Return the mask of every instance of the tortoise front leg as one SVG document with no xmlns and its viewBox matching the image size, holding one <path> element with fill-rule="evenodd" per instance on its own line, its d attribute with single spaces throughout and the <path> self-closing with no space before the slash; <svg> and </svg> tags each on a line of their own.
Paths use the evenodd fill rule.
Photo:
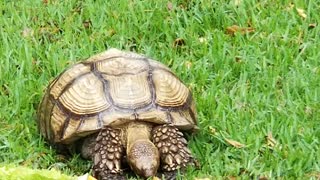
<svg viewBox="0 0 320 180">
<path fill-rule="evenodd" d="M 117 130 L 110 127 L 106 127 L 101 130 L 96 139 L 96 144 L 94 149 L 93 164 L 94 162 L 93 169 L 93 176 L 100 180 L 115 179 L 124 179 L 126 178 L 122 175 L 121 164 L 121 158 L 123 158 L 123 146 L 120 139 L 120 130 Z"/>
<path fill-rule="evenodd" d="M 181 132 L 175 127 L 174 126 L 169 124 L 164 124 L 166 125 L 161 125 L 154 128 L 152 134 L 152 138 L 153 142 L 159 150 L 160 154 L 161 163 L 162 169 L 165 172 L 169 172 L 168 175 L 172 177 L 172 172 L 176 171 L 178 169 L 186 167 L 189 164 L 193 164 L 194 160 L 192 156 L 190 151 L 187 146 L 187 142 L 185 138 L 183 137 L 183 133 Z"/>
</svg>

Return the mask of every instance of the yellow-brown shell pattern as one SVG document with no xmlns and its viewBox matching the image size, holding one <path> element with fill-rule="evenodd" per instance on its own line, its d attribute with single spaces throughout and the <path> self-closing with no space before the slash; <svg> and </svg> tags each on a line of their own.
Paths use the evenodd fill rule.
<svg viewBox="0 0 320 180">
<path fill-rule="evenodd" d="M 68 144 L 75 140 L 97 131 L 106 125 L 114 126 L 118 126 L 131 121 L 144 121 L 159 124 L 173 124 L 178 128 L 184 130 L 190 130 L 196 127 L 196 113 L 192 96 L 189 90 L 165 65 L 135 53 L 120 51 L 116 49 L 112 49 L 94 56 L 83 62 L 74 65 L 62 73 L 55 79 L 50 84 L 43 98 L 38 110 L 38 120 L 39 128 L 42 134 L 53 143 L 61 143 Z"/>
</svg>

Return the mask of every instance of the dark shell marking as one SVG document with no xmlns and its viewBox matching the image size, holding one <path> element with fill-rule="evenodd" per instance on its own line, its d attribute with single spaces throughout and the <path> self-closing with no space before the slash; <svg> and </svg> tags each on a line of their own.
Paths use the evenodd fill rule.
<svg viewBox="0 0 320 180">
<path fill-rule="evenodd" d="M 74 65 L 60 74 L 49 86 L 38 110 L 38 123 L 40 131 L 50 142 L 67 144 L 71 143 L 80 138 L 98 131 L 104 126 L 109 125 L 114 126 L 131 121 L 139 120 L 146 121 L 158 124 L 165 124 L 170 123 L 184 130 L 191 130 L 196 127 L 196 114 L 191 93 L 185 85 L 165 66 L 158 62 L 134 53 L 128 53 L 115 50 L 110 50 L 98 55 L 94 56 L 83 62 Z"/>
</svg>

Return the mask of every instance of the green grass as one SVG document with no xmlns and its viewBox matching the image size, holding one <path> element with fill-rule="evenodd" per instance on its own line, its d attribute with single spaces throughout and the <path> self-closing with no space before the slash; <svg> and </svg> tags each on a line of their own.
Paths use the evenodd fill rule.
<svg viewBox="0 0 320 180">
<path fill-rule="evenodd" d="M 201 129 L 197 135 L 191 137 L 189 146 L 201 164 L 201 170 L 190 168 L 182 179 L 205 178 L 254 178 L 262 176 L 274 179 L 306 179 L 320 177 L 320 41 L 320 27 L 309 28 L 309 24 L 320 22 L 320 4 L 316 1 L 289 0 L 279 1 L 265 0 L 257 1 L 251 0 L 243 1 L 236 7 L 233 2 L 201 0 L 195 1 L 188 0 L 173 2 L 173 10 L 168 10 L 166 1 L 91 1 L 68 1 L 48 0 L 47 4 L 42 1 L 19 0 L 21 1 L 2 1 L 0 5 L 0 63 L 0 163 L 20 165 L 33 168 L 57 168 L 70 175 L 81 175 L 90 170 L 90 164 L 77 156 L 67 159 L 62 158 L 46 145 L 38 133 L 35 121 L 36 108 L 48 83 L 65 68 L 74 63 L 111 47 L 138 52 L 159 60 L 170 67 L 192 89 L 197 105 L 199 125 Z M 226 28 L 233 25 L 248 27 L 248 23 L 256 30 L 252 33 L 241 35 L 239 32 L 232 37 L 226 33 Z M 276 146 L 268 146 L 266 140 L 267 133 L 271 133 L 277 142 Z M 226 139 L 231 139 L 246 145 L 242 148 L 237 148 L 227 143 Z M 177 47 L 172 47 L 176 38 L 184 39 L 185 45 Z M 301 18 L 295 8 L 304 8 L 307 18 Z M 201 43 L 200 38 L 207 40 Z"/>
</svg>

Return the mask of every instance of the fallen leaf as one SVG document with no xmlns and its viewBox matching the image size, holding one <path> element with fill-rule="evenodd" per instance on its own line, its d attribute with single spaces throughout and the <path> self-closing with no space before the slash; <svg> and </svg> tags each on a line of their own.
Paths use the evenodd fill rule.
<svg viewBox="0 0 320 180">
<path fill-rule="evenodd" d="M 290 3 L 286 8 L 287 11 L 289 11 L 293 9 L 294 7 L 294 3 Z"/>
<path fill-rule="evenodd" d="M 194 180 L 211 180 L 211 178 L 206 177 L 204 178 L 194 178 Z"/>
<path fill-rule="evenodd" d="M 235 107 L 237 110 L 241 110 L 245 108 L 247 106 L 246 103 L 239 100 L 238 100 L 236 101 L 235 102 Z"/>
<path fill-rule="evenodd" d="M 298 8 L 296 8 L 297 11 L 299 16 L 303 18 L 303 19 L 307 18 L 307 16 L 304 9 Z"/>
<path fill-rule="evenodd" d="M 245 147 L 245 145 L 240 143 L 240 142 L 234 140 L 228 139 L 227 138 L 225 139 L 227 143 L 228 143 L 234 147 L 239 148 Z"/>
<path fill-rule="evenodd" d="M 21 31 L 23 32 L 21 33 L 23 37 L 27 38 L 28 37 L 32 37 L 34 33 L 33 29 L 29 28 L 25 28 Z"/>
<path fill-rule="evenodd" d="M 260 176 L 259 175 L 258 180 L 268 180 L 269 178 L 265 176 Z"/>
<path fill-rule="evenodd" d="M 269 132 L 266 137 L 267 143 L 267 145 L 268 147 L 272 147 L 276 146 L 277 142 L 273 137 L 272 132 Z"/>
<path fill-rule="evenodd" d="M 234 0 L 234 4 L 235 6 L 239 6 L 242 2 L 242 0 Z"/>
<path fill-rule="evenodd" d="M 60 29 L 56 27 L 43 26 L 45 27 L 40 27 L 39 32 L 41 34 L 47 34 L 45 33 L 51 34 L 55 34 L 61 31 L 60 30 Z"/>
<path fill-rule="evenodd" d="M 314 67 L 314 69 L 313 67 L 311 71 L 316 74 L 319 73 L 320 75 L 320 67 Z"/>
<path fill-rule="evenodd" d="M 309 24 L 308 28 L 311 29 L 315 28 L 317 25 L 316 23 L 312 23 L 310 24 Z"/>
<path fill-rule="evenodd" d="M 312 113 L 312 108 L 310 106 L 306 106 L 304 110 L 305 114 L 307 115 L 311 115 Z"/>
<path fill-rule="evenodd" d="M 227 176 L 227 179 L 230 180 L 236 180 L 239 179 L 235 176 Z"/>
<path fill-rule="evenodd" d="M 306 176 L 310 178 L 311 176 L 311 178 L 320 179 L 320 172 L 314 171 L 315 172 L 311 172 L 306 175 Z"/>
<path fill-rule="evenodd" d="M 91 27 L 92 23 L 90 20 L 87 20 L 83 22 L 83 25 L 86 29 Z"/>
<path fill-rule="evenodd" d="M 173 46 L 176 47 L 185 45 L 185 43 L 184 39 L 180 38 L 178 38 L 174 41 Z"/>
<path fill-rule="evenodd" d="M 109 31 L 108 29 L 107 35 L 111 37 L 116 34 L 116 31 L 114 29 L 110 29 Z"/>
<path fill-rule="evenodd" d="M 71 12 L 76 13 L 81 13 L 82 9 L 82 7 L 81 6 L 77 6 L 71 10 Z"/>
<path fill-rule="evenodd" d="M 237 33 L 239 33 L 243 35 L 249 33 L 251 33 L 255 31 L 255 29 L 251 27 L 247 27 L 243 28 L 236 25 L 232 25 L 232 26 L 226 28 L 226 30 L 227 34 L 232 35 L 233 35 Z"/>
<path fill-rule="evenodd" d="M 199 40 L 200 43 L 207 43 L 207 39 L 203 37 L 200 37 Z"/>
<path fill-rule="evenodd" d="M 173 3 L 172 2 L 168 2 L 167 5 L 167 9 L 170 11 L 174 10 L 173 9 Z"/>
<path fill-rule="evenodd" d="M 39 61 L 34 58 L 32 60 L 32 65 L 37 65 L 41 62 Z"/>
<path fill-rule="evenodd" d="M 242 60 L 240 56 L 237 56 L 236 55 L 235 60 L 237 63 L 241 63 L 242 61 Z"/>
<path fill-rule="evenodd" d="M 245 168 L 241 168 L 240 167 L 239 172 L 240 170 L 239 175 L 243 175 L 250 174 L 250 172 Z"/>
</svg>

